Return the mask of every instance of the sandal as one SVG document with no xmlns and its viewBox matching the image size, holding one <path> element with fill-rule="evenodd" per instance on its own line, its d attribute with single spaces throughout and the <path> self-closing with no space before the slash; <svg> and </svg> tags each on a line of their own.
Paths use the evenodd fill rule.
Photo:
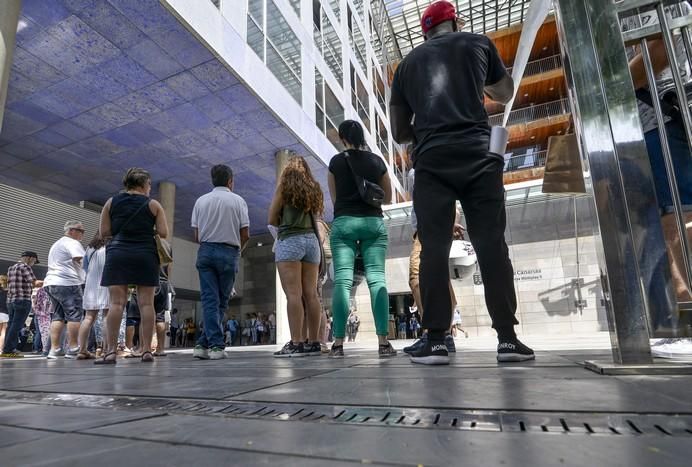
<svg viewBox="0 0 692 467">
<path fill-rule="evenodd" d="M 85 360 L 94 359 L 96 358 L 94 354 L 90 352 L 86 351 L 80 351 L 77 355 L 76 360 Z"/>
<path fill-rule="evenodd" d="M 129 359 L 133 359 L 140 358 L 144 355 L 132 352 L 124 356 L 124 358 Z"/>
<path fill-rule="evenodd" d="M 150 363 L 154 362 L 154 357 L 152 353 L 153 352 L 147 351 L 141 355 L 141 361 L 143 362 Z M 148 354 L 148 358 L 147 356 Z"/>
<path fill-rule="evenodd" d="M 166 357 L 168 354 L 164 352 L 158 352 L 158 351 L 153 353 L 153 356 L 158 357 Z"/>
<path fill-rule="evenodd" d="M 105 354 L 102 358 L 95 360 L 94 363 L 96 365 L 114 365 L 117 363 L 116 356 L 116 352 L 110 352 Z M 112 354 L 113 358 L 112 359 L 108 359 Z"/>
</svg>

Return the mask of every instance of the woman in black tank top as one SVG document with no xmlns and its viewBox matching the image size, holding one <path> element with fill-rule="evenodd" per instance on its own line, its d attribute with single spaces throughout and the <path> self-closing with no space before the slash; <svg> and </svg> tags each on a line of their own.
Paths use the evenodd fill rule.
<svg viewBox="0 0 692 467">
<path fill-rule="evenodd" d="M 123 180 L 125 191 L 108 200 L 101 213 L 100 230 L 104 237 L 113 237 L 106 248 L 106 259 L 101 286 L 109 286 L 111 309 L 107 318 L 107 341 L 106 350 L 102 359 L 97 360 L 95 364 L 114 364 L 116 360 L 117 340 L 124 307 L 127 301 L 127 293 L 128 285 L 136 285 L 141 318 L 141 337 L 142 361 L 147 362 L 153 361 L 151 346 L 155 318 L 154 305 L 155 288 L 159 285 L 159 262 L 154 233 L 164 238 L 168 235 L 167 223 L 165 213 L 160 203 L 149 198 L 151 187 L 151 177 L 145 169 L 133 168 L 128 170 Z"/>
</svg>

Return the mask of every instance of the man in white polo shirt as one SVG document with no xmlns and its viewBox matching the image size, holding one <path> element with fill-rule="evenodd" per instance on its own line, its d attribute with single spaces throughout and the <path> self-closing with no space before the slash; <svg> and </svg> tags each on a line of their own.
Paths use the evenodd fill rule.
<svg viewBox="0 0 692 467">
<path fill-rule="evenodd" d="M 241 250 L 249 238 L 249 219 L 247 205 L 243 198 L 232 192 L 233 184 L 233 173 L 230 167 L 223 165 L 216 165 L 210 170 L 214 189 L 197 200 L 193 209 L 191 225 L 194 230 L 195 240 L 200 243 L 196 265 L 199 274 L 204 325 L 192 356 L 201 359 L 225 359 L 225 344 L 223 328 L 223 320 L 233 288 Z"/>
<path fill-rule="evenodd" d="M 53 244 L 49 252 L 48 261 L 48 270 L 44 280 L 44 285 L 51 300 L 53 308 L 51 328 L 51 349 L 47 358 L 52 359 L 62 356 L 69 358 L 76 358 L 79 350 L 77 337 L 83 315 L 82 298 L 82 285 L 85 281 L 85 276 L 82 267 L 82 262 L 85 252 L 81 242 L 85 231 L 82 222 L 71 220 L 65 223 L 64 228 L 65 235 Z M 68 347 L 67 351 L 62 350 L 60 339 L 66 322 Z"/>
</svg>

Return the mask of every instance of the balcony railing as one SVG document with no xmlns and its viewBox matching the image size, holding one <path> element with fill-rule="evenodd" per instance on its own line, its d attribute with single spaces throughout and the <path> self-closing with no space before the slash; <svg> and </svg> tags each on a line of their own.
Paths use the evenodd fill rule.
<svg viewBox="0 0 692 467">
<path fill-rule="evenodd" d="M 529 169 L 544 167 L 546 163 L 547 150 L 537 152 L 521 154 L 522 155 L 513 155 L 505 160 L 504 172 L 512 172 Z"/>
<path fill-rule="evenodd" d="M 523 77 L 531 76 L 543 73 L 557 69 L 562 68 L 562 60 L 561 55 L 557 54 L 552 56 L 537 60 L 532 61 L 527 63 L 524 73 Z M 508 68 L 508 72 L 511 74 L 513 68 Z"/>
<path fill-rule="evenodd" d="M 559 100 L 523 108 L 512 111 L 508 121 L 508 126 L 520 124 L 567 114 L 571 113 L 567 97 Z M 492 126 L 502 125 L 503 117 L 504 114 L 500 113 L 489 117 L 489 124 Z"/>
</svg>

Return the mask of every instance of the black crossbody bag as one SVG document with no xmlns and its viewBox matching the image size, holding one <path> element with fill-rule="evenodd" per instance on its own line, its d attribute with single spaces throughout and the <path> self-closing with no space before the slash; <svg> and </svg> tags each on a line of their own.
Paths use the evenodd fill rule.
<svg viewBox="0 0 692 467">
<path fill-rule="evenodd" d="M 344 152 L 346 162 L 353 176 L 359 195 L 364 202 L 369 205 L 380 209 L 385 199 L 385 192 L 379 185 L 371 182 L 356 173 L 354 170 L 350 160 L 350 156 L 348 152 Z"/>
</svg>

